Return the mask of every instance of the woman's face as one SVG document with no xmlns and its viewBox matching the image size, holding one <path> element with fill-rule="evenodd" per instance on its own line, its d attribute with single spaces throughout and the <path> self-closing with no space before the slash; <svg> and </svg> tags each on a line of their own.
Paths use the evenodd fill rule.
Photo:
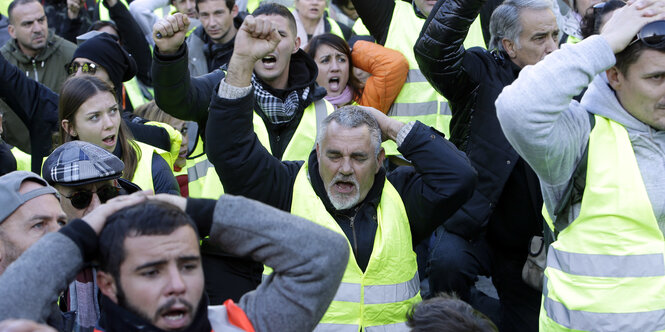
<svg viewBox="0 0 665 332">
<path fill-rule="evenodd" d="M 298 13 L 302 18 L 312 20 L 319 20 L 323 15 L 326 4 L 326 0 L 295 0 L 295 7 Z"/>
<path fill-rule="evenodd" d="M 346 87 L 349 77 L 349 71 L 350 63 L 347 55 L 326 44 L 321 44 L 316 51 L 314 59 L 318 67 L 318 72 L 317 83 L 328 91 L 328 96 L 333 97 L 341 94 Z"/>
<path fill-rule="evenodd" d="M 76 137 L 80 140 L 94 144 L 103 148 L 110 152 L 114 151 L 118 140 L 118 136 L 121 120 L 120 112 L 114 95 L 110 92 L 98 92 L 83 103 L 76 112 L 74 116 L 74 121 L 75 125 L 66 120 L 62 120 L 63 127 L 72 137 Z"/>
</svg>

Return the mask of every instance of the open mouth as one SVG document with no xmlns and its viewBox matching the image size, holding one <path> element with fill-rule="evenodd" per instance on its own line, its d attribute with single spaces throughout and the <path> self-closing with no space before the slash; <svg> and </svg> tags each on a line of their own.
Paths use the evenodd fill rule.
<svg viewBox="0 0 665 332">
<path fill-rule="evenodd" d="M 105 145 L 110 146 L 111 146 L 115 145 L 116 141 L 116 135 L 109 135 L 102 139 L 102 141 Z"/>
<path fill-rule="evenodd" d="M 340 193 L 350 193 L 354 190 L 355 186 L 356 185 L 352 182 L 343 181 L 339 181 L 334 184 L 335 189 Z"/>
<path fill-rule="evenodd" d="M 176 309 L 168 310 L 161 316 L 163 319 L 165 324 L 170 328 L 175 329 L 180 328 L 185 326 L 187 322 L 188 310 L 183 308 L 178 308 Z"/>
<path fill-rule="evenodd" d="M 272 64 L 276 62 L 276 57 L 273 55 L 269 55 L 262 58 L 262 62 L 265 64 Z"/>
<path fill-rule="evenodd" d="M 339 77 L 333 77 L 329 79 L 329 85 L 330 89 L 334 91 L 338 91 L 340 87 L 340 81 Z"/>
</svg>

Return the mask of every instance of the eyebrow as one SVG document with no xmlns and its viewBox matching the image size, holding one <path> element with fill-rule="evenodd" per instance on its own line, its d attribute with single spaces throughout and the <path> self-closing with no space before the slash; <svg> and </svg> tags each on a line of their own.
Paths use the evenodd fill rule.
<svg viewBox="0 0 665 332">
<path fill-rule="evenodd" d="M 100 110 L 92 110 L 85 113 L 85 115 L 92 115 L 96 113 L 100 113 L 104 111 L 109 111 L 113 109 L 118 107 L 118 104 L 116 103 L 106 109 Z"/>
<path fill-rule="evenodd" d="M 169 260 L 158 260 L 160 261 L 156 261 L 150 262 L 140 265 L 134 269 L 134 271 L 138 271 L 146 268 L 158 266 L 166 264 Z M 185 262 L 194 261 L 198 261 L 200 260 L 200 256 L 195 255 L 193 256 L 186 256 L 178 257 L 177 261 L 180 263 Z"/>
</svg>

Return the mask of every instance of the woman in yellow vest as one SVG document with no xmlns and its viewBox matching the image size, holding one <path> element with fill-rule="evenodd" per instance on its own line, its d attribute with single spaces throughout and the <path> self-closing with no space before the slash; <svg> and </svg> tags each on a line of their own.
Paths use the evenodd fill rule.
<svg viewBox="0 0 665 332">
<path fill-rule="evenodd" d="M 157 193 L 179 194 L 178 185 L 171 171 L 172 158 L 170 153 L 143 143 L 133 140 L 130 132 L 122 121 L 117 100 L 111 86 L 95 76 L 81 75 L 67 80 L 63 85 L 59 100 L 60 144 L 77 139 L 89 142 L 99 146 L 113 153 L 125 163 L 125 168 L 122 177 L 135 183 L 143 189 L 152 189 Z"/>
<path fill-rule="evenodd" d="M 406 80 L 409 69 L 407 60 L 401 53 L 367 41 L 360 40 L 354 43 L 354 47 L 352 52 L 346 41 L 335 35 L 327 33 L 313 37 L 305 50 L 314 60 L 318 68 L 317 84 L 325 88 L 327 92 L 326 99 L 336 107 L 342 106 L 354 103 L 375 108 L 383 112 L 387 113 Z M 357 68 L 372 75 L 362 83 L 353 69 Z"/>
</svg>

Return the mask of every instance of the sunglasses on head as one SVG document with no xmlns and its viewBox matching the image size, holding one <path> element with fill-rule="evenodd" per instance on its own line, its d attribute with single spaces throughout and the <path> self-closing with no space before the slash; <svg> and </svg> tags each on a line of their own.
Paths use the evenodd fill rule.
<svg viewBox="0 0 665 332">
<path fill-rule="evenodd" d="M 97 65 L 93 63 L 89 62 L 80 63 L 76 62 L 71 62 L 73 63 L 69 64 L 67 69 L 70 76 L 77 72 L 80 67 L 82 72 L 82 73 L 87 74 L 94 75 L 96 71 L 97 67 Z"/>
<path fill-rule="evenodd" d="M 642 27 L 635 38 L 628 46 L 632 45 L 638 41 L 640 41 L 645 45 L 651 48 L 661 49 L 665 47 L 665 20 L 660 20 L 649 23 Z"/>
<path fill-rule="evenodd" d="M 68 196 L 63 196 L 68 199 L 69 199 L 73 207 L 80 210 L 85 208 L 89 206 L 92 200 L 93 193 L 96 193 L 102 204 L 113 198 L 118 196 L 120 192 L 120 188 L 112 185 L 106 185 L 99 188 L 95 192 L 88 190 L 81 190 L 74 192 Z"/>
</svg>

